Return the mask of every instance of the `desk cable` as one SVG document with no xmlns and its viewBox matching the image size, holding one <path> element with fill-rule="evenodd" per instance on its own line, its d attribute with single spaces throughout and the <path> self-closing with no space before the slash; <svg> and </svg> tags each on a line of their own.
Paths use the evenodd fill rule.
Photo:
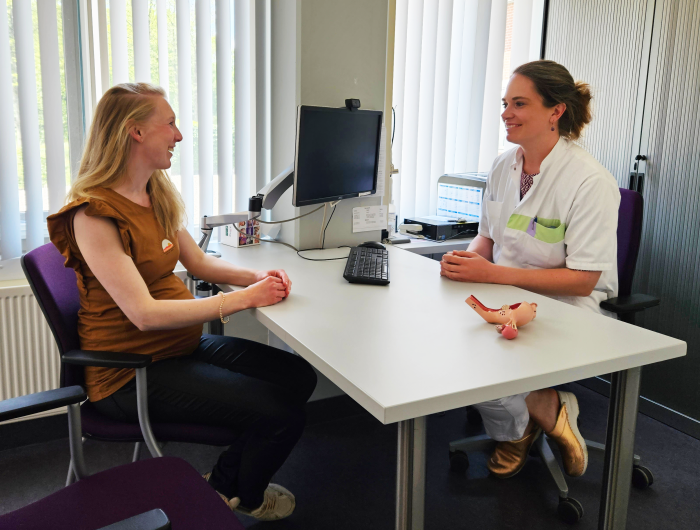
<svg viewBox="0 0 700 530">
<path fill-rule="evenodd" d="M 303 259 L 311 261 L 331 261 L 335 260 L 348 259 L 349 255 L 340 257 L 330 258 L 309 258 L 304 256 L 299 253 L 314 250 L 329 250 L 331 249 L 315 248 L 311 248 L 309 249 L 297 250 L 297 255 Z M 349 246 L 343 245 L 335 248 L 352 248 Z"/>
<path fill-rule="evenodd" d="M 280 224 L 288 222 L 299 219 L 306 216 L 310 215 L 318 211 L 322 208 L 326 207 L 328 203 L 324 203 L 324 204 L 313 210 L 304 214 L 289 219 L 277 221 L 266 221 L 259 219 L 259 215 L 251 219 L 257 219 L 259 223 L 264 224 Z"/>
<path fill-rule="evenodd" d="M 275 243 L 283 245 L 295 251 L 300 258 L 311 261 L 328 261 L 344 259 L 348 259 L 348 256 L 332 258 L 309 258 L 302 255 L 299 253 L 314 250 L 327 250 L 322 248 L 298 249 L 292 245 L 284 242 L 271 239 L 263 239 L 259 237 L 251 236 L 259 242 Z M 233 223 L 233 227 L 241 236 L 252 237 L 248 234 L 244 233 Z M 351 248 L 344 245 L 336 248 Z M 278 224 L 274 223 L 266 222 L 266 224 Z M 313 211 L 318 211 L 321 207 L 320 207 Z M 258 218 L 251 218 L 256 220 Z"/>
<path fill-rule="evenodd" d="M 328 227 L 331 221 L 333 215 L 335 211 L 337 204 L 341 201 L 336 201 L 335 203 L 331 203 L 333 209 L 332 210 L 328 220 L 328 223 L 325 223 L 325 228 L 323 228 L 323 232 L 321 244 L 321 249 L 323 249 L 325 245 L 325 236 L 326 230 Z M 325 209 L 324 211 L 324 222 L 325 220 Z"/>
<path fill-rule="evenodd" d="M 272 239 L 262 239 L 260 236 L 256 237 L 253 235 L 247 234 L 243 232 L 237 227 L 235 223 L 231 226 L 241 235 L 245 236 L 247 238 L 251 238 L 259 242 L 264 242 L 280 244 L 290 248 L 298 253 L 300 251 L 290 244 Z M 257 220 L 257 217 L 249 219 L 252 220 Z M 276 223 L 266 223 L 267 224 L 278 224 Z"/>
<path fill-rule="evenodd" d="M 326 203 L 311 211 L 301 215 L 288 219 L 277 221 L 264 221 L 258 216 L 251 218 L 256 220 L 261 224 L 280 224 L 293 221 L 312 214 L 318 211 L 322 208 L 324 209 L 324 214 L 321 226 L 322 231 L 319 240 L 320 246 L 323 250 L 325 242 L 325 235 L 326 231 L 337 205 L 341 201 L 333 201 Z M 333 207 L 327 224 L 326 221 L 326 211 L 328 206 Z M 236 229 L 239 233 L 241 232 L 237 229 Z M 271 242 L 273 240 L 266 240 Z"/>
</svg>

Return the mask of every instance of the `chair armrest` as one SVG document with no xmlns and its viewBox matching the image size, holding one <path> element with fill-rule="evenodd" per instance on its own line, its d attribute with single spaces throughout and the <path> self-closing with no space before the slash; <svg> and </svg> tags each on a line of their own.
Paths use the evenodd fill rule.
<svg viewBox="0 0 700 530">
<path fill-rule="evenodd" d="M 72 350 L 62 355 L 62 361 L 68 364 L 87 366 L 114 368 L 143 368 L 151 364 L 152 360 L 152 356 L 143 354 L 125 353 L 120 352 L 100 351 Z"/>
<path fill-rule="evenodd" d="M 0 422 L 6 421 L 57 408 L 82 402 L 86 400 L 87 396 L 82 387 L 78 386 L 71 386 L 27 395 L 9 399 L 0 402 Z"/>
<path fill-rule="evenodd" d="M 171 524 L 165 513 L 160 509 L 155 509 L 99 529 L 100 530 L 171 530 Z"/>
<path fill-rule="evenodd" d="M 659 305 L 660 301 L 657 297 L 641 294 L 635 294 L 627 296 L 618 297 L 603 301 L 600 303 L 600 307 L 605 310 L 618 314 L 628 313 L 632 313 L 640 311 Z"/>
</svg>

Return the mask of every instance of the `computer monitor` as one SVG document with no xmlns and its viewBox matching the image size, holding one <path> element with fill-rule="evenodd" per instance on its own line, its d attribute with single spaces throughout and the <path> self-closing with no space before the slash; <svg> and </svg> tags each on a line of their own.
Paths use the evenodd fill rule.
<svg viewBox="0 0 700 530">
<path fill-rule="evenodd" d="M 382 120 L 382 111 L 376 111 L 306 106 L 299 106 L 298 111 L 294 173 L 293 205 L 297 207 L 368 195 L 376 191 Z"/>
</svg>

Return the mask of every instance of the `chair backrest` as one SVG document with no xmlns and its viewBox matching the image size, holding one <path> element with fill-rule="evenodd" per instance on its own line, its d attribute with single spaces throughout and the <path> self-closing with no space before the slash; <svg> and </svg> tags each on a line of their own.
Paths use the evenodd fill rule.
<svg viewBox="0 0 700 530">
<path fill-rule="evenodd" d="M 638 192 L 621 188 L 621 200 L 619 209 L 617 237 L 618 292 L 618 296 L 627 296 L 631 294 L 632 284 L 640 245 L 643 213 L 643 198 Z"/>
<path fill-rule="evenodd" d="M 80 341 L 77 327 L 80 302 L 76 275 L 73 269 L 64 266 L 65 259 L 51 242 L 31 251 L 23 256 L 21 260 L 23 270 L 36 299 L 49 325 L 61 354 L 71 350 L 80 349 Z M 61 373 L 61 386 L 84 385 L 83 367 L 62 364 Z"/>
</svg>

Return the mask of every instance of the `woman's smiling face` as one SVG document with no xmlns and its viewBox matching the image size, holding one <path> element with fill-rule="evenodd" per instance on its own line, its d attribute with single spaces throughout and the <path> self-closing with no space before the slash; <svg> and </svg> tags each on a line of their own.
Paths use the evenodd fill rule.
<svg viewBox="0 0 700 530">
<path fill-rule="evenodd" d="M 140 127 L 143 137 L 143 144 L 146 156 L 155 169 L 168 169 L 171 165 L 171 160 L 176 143 L 182 141 L 182 136 L 175 123 L 175 117 L 174 112 L 165 98 L 154 96 L 155 108 L 148 120 Z"/>
<path fill-rule="evenodd" d="M 567 107 L 561 103 L 551 108 L 544 107 L 542 98 L 536 90 L 534 83 L 527 77 L 515 73 L 509 80 L 503 100 L 503 109 L 502 116 L 506 129 L 506 138 L 509 142 L 521 145 L 554 134 L 559 135 L 558 131 L 557 122 Z M 554 125 L 555 131 L 551 130 Z"/>
</svg>

